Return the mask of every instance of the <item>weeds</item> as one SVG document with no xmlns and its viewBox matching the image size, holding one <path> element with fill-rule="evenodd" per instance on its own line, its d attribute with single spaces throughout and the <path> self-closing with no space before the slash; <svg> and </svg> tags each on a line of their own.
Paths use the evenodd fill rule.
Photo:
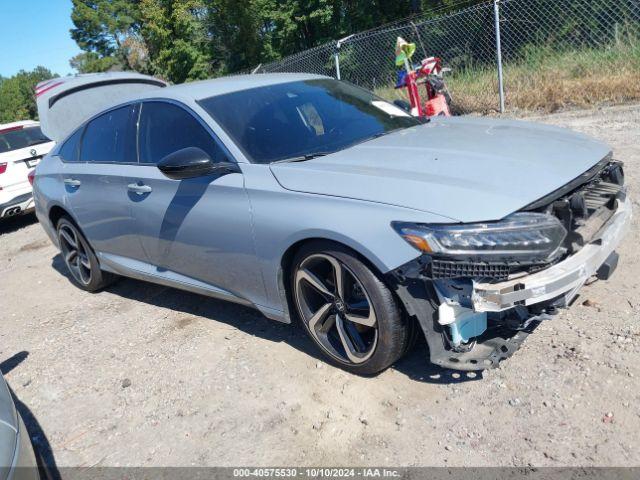
<svg viewBox="0 0 640 480">
<path fill-rule="evenodd" d="M 596 49 L 585 49 L 560 52 L 547 48 L 525 49 L 519 60 L 505 59 L 504 79 L 505 83 L 506 105 L 509 110 L 519 110 L 551 112 L 570 107 L 591 107 L 604 104 L 617 104 L 640 100 L 640 41 L 630 41 Z M 491 65 L 452 72 L 446 80 L 453 97 L 453 110 L 458 113 L 468 113 L 472 112 L 487 113 L 496 112 L 498 103 L 498 85 L 496 68 Z M 392 101 L 398 98 L 406 99 L 405 91 L 388 87 L 376 89 L 377 94 Z"/>
</svg>

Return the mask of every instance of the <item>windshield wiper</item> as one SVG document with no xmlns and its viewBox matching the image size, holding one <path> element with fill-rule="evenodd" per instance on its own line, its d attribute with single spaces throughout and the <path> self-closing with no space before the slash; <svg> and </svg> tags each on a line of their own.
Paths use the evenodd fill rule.
<svg viewBox="0 0 640 480">
<path fill-rule="evenodd" d="M 289 163 L 305 161 L 335 153 L 336 152 L 314 152 L 299 156 L 283 159 L 271 162 L 275 164 L 280 163 Z"/>
<path fill-rule="evenodd" d="M 393 129 L 395 130 L 384 131 L 377 133 L 367 139 L 368 140 L 376 139 L 387 135 L 394 132 L 398 130 L 399 129 Z"/>
</svg>

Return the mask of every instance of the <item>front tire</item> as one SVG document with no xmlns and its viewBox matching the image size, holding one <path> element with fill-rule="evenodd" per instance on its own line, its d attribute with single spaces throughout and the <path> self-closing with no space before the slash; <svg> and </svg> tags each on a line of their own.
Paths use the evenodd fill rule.
<svg viewBox="0 0 640 480">
<path fill-rule="evenodd" d="M 64 216 L 58 221 L 57 228 L 58 242 L 60 246 L 62 258 L 74 284 L 84 290 L 91 292 L 97 291 L 107 286 L 115 280 L 115 275 L 101 270 L 98 260 L 88 242 L 80 230 L 76 225 L 69 217 Z"/>
<path fill-rule="evenodd" d="M 352 251 L 338 244 L 325 241 L 314 241 L 303 246 L 296 254 L 291 272 L 291 289 L 293 302 L 304 329 L 328 360 L 344 369 L 357 374 L 368 375 L 383 371 L 399 359 L 407 349 L 411 339 L 410 323 L 403 316 L 394 296 L 373 270 Z"/>
</svg>

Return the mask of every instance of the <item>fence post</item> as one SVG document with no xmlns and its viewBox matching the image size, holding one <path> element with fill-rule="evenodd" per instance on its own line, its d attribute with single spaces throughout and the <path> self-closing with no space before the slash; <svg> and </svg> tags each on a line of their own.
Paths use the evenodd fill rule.
<svg viewBox="0 0 640 480">
<path fill-rule="evenodd" d="M 336 44 L 336 51 L 334 55 L 334 59 L 336 72 L 336 78 L 341 81 L 340 62 L 339 56 L 342 43 L 346 42 L 348 40 L 354 36 L 356 34 L 352 34 L 337 41 Z"/>
<path fill-rule="evenodd" d="M 500 101 L 500 113 L 504 113 L 505 109 L 504 81 L 503 72 L 501 41 L 500 14 L 500 0 L 494 0 L 494 12 L 495 26 L 496 46 L 496 50 L 498 73 L 499 99 Z"/>
</svg>

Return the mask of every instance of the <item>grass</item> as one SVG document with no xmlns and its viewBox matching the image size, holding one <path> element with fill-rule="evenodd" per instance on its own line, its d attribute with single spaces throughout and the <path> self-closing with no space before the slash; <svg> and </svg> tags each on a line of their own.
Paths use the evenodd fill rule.
<svg viewBox="0 0 640 480">
<path fill-rule="evenodd" d="M 517 110 L 551 112 L 574 107 L 586 108 L 606 104 L 618 104 L 640 100 L 640 40 L 596 49 L 586 49 L 558 52 L 547 49 L 528 50 L 520 61 L 505 61 L 504 76 L 507 109 L 511 111 Z M 453 108 L 458 113 L 492 113 L 498 110 L 498 84 L 496 67 L 486 66 L 454 72 L 446 79 L 453 98 Z M 404 97 L 404 91 L 389 87 L 376 89 L 376 94 L 391 100 Z"/>
</svg>

